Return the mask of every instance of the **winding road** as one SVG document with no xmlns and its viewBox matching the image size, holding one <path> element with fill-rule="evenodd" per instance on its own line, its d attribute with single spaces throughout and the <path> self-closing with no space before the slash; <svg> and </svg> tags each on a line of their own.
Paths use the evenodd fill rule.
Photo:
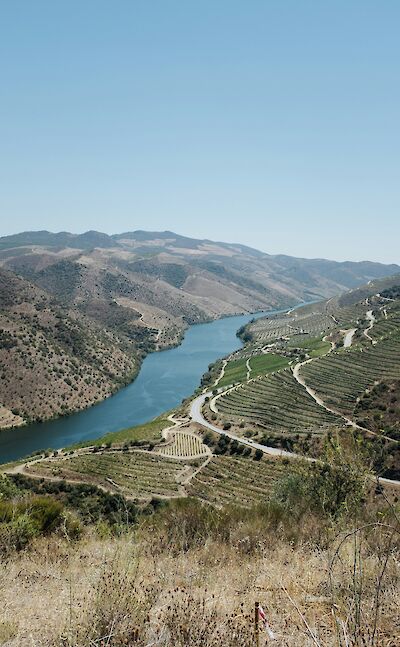
<svg viewBox="0 0 400 647">
<path fill-rule="evenodd" d="M 250 359 L 249 357 L 246 361 L 246 369 L 247 371 L 246 378 L 248 382 L 250 379 L 251 374 Z"/>
<path fill-rule="evenodd" d="M 317 459 L 271 447 L 266 446 L 255 442 L 250 439 L 240 437 L 229 431 L 222 430 L 208 422 L 204 417 L 202 413 L 202 408 L 207 397 L 211 397 L 212 392 L 204 393 L 193 400 L 190 407 L 190 417 L 193 421 L 210 430 L 220 435 L 227 437 L 253 449 L 259 449 L 265 454 L 293 459 L 302 459 L 311 462 L 317 462 Z M 391 485 L 396 487 L 400 487 L 400 481 L 379 477 L 377 478 L 380 483 Z"/>
<path fill-rule="evenodd" d="M 341 418 L 345 421 L 347 425 L 361 430 L 366 432 L 366 430 L 337 410 L 331 408 L 327 406 L 323 400 L 317 395 L 316 391 L 307 385 L 303 376 L 300 375 L 300 369 L 305 365 L 313 361 L 313 359 L 309 359 L 299 363 L 294 367 L 293 372 L 293 377 L 307 392 L 314 400 L 316 403 L 327 411 Z"/>
<path fill-rule="evenodd" d="M 372 310 L 369 310 L 366 314 L 366 319 L 370 322 L 368 327 L 364 330 L 364 334 L 366 338 L 367 338 L 371 341 L 372 345 L 374 345 L 378 342 L 372 338 L 369 334 L 369 332 L 372 328 L 373 327 L 376 320 Z"/>
<path fill-rule="evenodd" d="M 224 359 L 222 365 L 220 373 L 214 383 L 214 387 L 216 387 L 222 379 L 224 376 L 226 367 L 228 363 L 228 359 Z"/>
<path fill-rule="evenodd" d="M 249 439 L 238 436 L 229 431 L 222 430 L 218 427 L 208 422 L 204 417 L 202 413 L 202 408 L 207 397 L 212 397 L 212 392 L 208 392 L 202 394 L 193 400 L 190 407 L 190 416 L 193 422 L 195 422 L 208 429 L 222 436 L 225 436 L 233 440 L 235 440 L 253 449 L 258 449 L 267 454 L 277 456 L 293 458 L 305 458 L 299 455 L 276 448 L 266 446 Z"/>
</svg>

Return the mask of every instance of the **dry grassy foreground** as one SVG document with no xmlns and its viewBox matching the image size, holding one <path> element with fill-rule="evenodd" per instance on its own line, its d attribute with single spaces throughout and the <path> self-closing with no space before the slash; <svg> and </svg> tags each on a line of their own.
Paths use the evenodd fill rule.
<svg viewBox="0 0 400 647">
<path fill-rule="evenodd" d="M 303 527 L 303 539 L 292 529 L 299 543 L 294 544 L 288 531 L 285 537 L 270 532 L 267 537 L 255 524 L 238 523 L 236 528 L 231 528 L 229 537 L 202 541 L 194 540 L 190 520 L 185 524 L 179 514 L 167 527 L 161 522 L 145 521 L 135 534 L 128 533 L 118 538 L 102 537 L 90 530 L 75 544 L 62 537 L 41 537 L 27 550 L 0 565 L 0 644 L 15 647 L 121 645 L 179 647 L 189 645 L 198 647 L 253 646 L 251 616 L 255 600 L 259 600 L 267 612 L 277 640 L 270 644 L 294 647 L 310 646 L 367 645 L 398 646 L 400 635 L 398 612 L 400 607 L 399 562 L 393 549 L 393 535 L 384 526 L 352 535 L 343 543 L 334 566 L 330 566 L 337 540 L 322 548 L 313 547 L 305 539 L 307 528 Z M 381 586 L 377 615 L 376 599 L 378 586 Z M 379 578 L 386 561 L 385 573 L 379 583 Z M 265 644 L 266 634 L 261 634 L 261 645 Z M 308 532 L 315 535 L 315 527 L 310 526 Z"/>
</svg>

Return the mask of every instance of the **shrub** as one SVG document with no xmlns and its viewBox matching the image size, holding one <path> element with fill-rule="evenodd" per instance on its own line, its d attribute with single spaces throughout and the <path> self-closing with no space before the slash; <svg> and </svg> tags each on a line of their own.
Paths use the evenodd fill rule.
<svg viewBox="0 0 400 647">
<path fill-rule="evenodd" d="M 6 523 L 0 524 L 0 553 L 4 555 L 8 555 L 14 550 L 22 550 L 28 545 L 32 538 L 38 534 L 38 531 L 33 521 L 27 513 L 23 513 L 14 517 L 13 519 Z"/>
<path fill-rule="evenodd" d="M 369 473 L 363 464 L 362 459 L 356 452 L 350 452 L 348 447 L 344 447 L 332 441 L 325 449 L 323 460 L 312 463 L 299 462 L 295 464 L 294 470 L 276 483 L 273 496 L 278 501 L 285 504 L 287 508 L 300 514 L 309 509 L 320 516 L 336 518 L 342 515 L 354 515 L 359 511 L 366 498 Z"/>
<path fill-rule="evenodd" d="M 43 497 L 34 498 L 27 509 L 31 518 L 39 533 L 47 534 L 58 528 L 62 524 L 64 508 L 60 502 L 51 497 Z"/>
<path fill-rule="evenodd" d="M 214 443 L 213 436 L 211 432 L 209 431 L 205 433 L 203 439 L 203 443 L 207 445 L 208 446 L 212 446 Z"/>
</svg>

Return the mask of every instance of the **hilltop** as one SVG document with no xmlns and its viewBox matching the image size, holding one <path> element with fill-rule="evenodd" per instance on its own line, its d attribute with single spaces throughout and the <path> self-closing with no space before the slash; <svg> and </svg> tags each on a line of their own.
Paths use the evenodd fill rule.
<svg viewBox="0 0 400 647">
<path fill-rule="evenodd" d="M 171 232 L 128 232 L 111 236 L 93 231 L 77 235 L 66 232 L 54 233 L 43 231 L 22 233 L 0 238 L 0 327 L 3 338 L 1 353 L 2 367 L 0 387 L 0 426 L 19 425 L 26 421 L 45 419 L 86 407 L 109 395 L 136 375 L 143 357 L 149 352 L 176 345 L 188 325 L 230 315 L 292 306 L 300 302 L 326 298 L 375 278 L 388 275 L 400 270 L 399 266 L 374 263 L 342 263 L 270 255 L 241 245 L 187 238 Z"/>
</svg>

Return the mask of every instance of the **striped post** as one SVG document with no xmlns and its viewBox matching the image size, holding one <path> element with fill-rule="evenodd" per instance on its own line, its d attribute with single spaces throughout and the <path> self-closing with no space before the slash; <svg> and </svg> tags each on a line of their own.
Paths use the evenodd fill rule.
<svg viewBox="0 0 400 647">
<path fill-rule="evenodd" d="M 259 602 L 255 602 L 254 617 L 254 640 L 256 647 L 259 647 Z"/>
</svg>

